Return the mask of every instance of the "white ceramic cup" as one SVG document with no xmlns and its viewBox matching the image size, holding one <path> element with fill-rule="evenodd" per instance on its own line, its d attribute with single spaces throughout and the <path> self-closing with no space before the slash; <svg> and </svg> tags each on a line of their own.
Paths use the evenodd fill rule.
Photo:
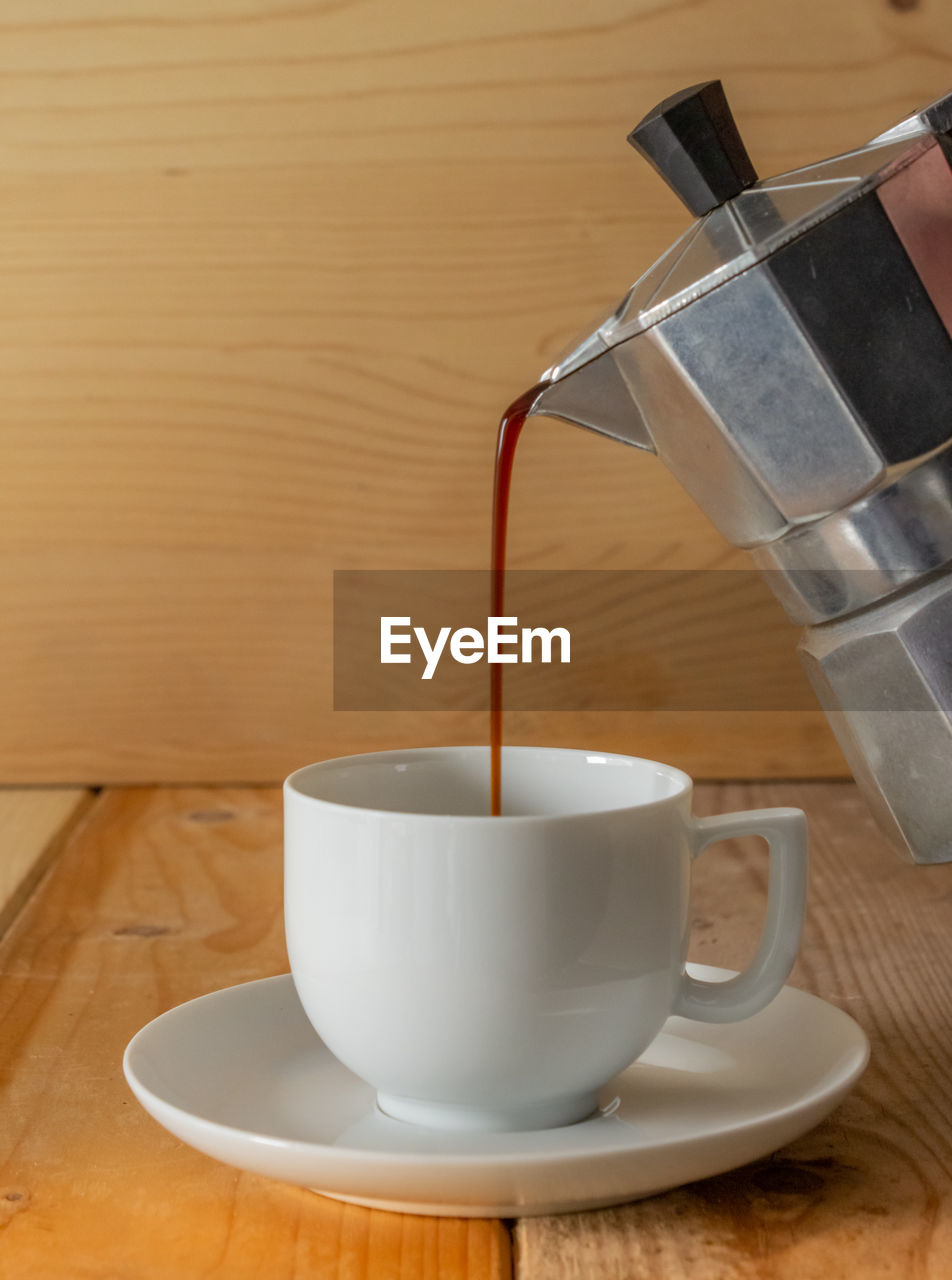
<svg viewBox="0 0 952 1280">
<path fill-rule="evenodd" d="M 779 992 L 795 959 L 804 915 L 807 862 L 806 816 L 794 808 L 762 809 L 698 819 L 691 814 L 692 780 L 679 769 L 644 759 L 576 750 L 508 746 L 503 752 L 503 816 L 488 816 L 489 752 L 484 746 L 389 751 L 320 762 L 293 773 L 285 783 L 285 924 L 291 967 L 298 995 L 313 1026 L 339 1060 L 377 1089 L 380 1109 L 392 1117 L 433 1127 L 475 1130 L 533 1129 L 574 1123 L 595 1111 L 597 1089 L 644 1052 L 671 1013 L 708 1022 L 736 1021 L 757 1012 Z M 706 983 L 686 974 L 691 860 L 714 841 L 753 833 L 767 839 L 770 864 L 766 922 L 751 967 L 726 982 Z"/>
</svg>

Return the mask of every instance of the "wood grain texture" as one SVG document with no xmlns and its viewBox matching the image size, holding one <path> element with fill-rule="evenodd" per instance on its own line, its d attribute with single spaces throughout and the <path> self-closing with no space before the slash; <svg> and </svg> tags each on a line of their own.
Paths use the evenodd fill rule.
<svg viewBox="0 0 952 1280">
<path fill-rule="evenodd" d="M 65 838 L 92 800 L 91 792 L 78 789 L 59 790 L 43 789 L 22 790 L 2 788 L 0 792 L 0 935 L 7 928 L 59 850 Z"/>
<path fill-rule="evenodd" d="M 177 1142 L 142 1111 L 122 1080 L 121 1055 L 127 1040 L 150 1018 L 180 1002 L 223 986 L 286 970 L 281 913 L 280 793 L 274 791 L 136 790 L 103 794 L 40 891 L 21 914 L 0 949 L 0 1270 L 5 1280 L 57 1280 L 78 1275 L 94 1280 L 208 1277 L 331 1280 L 501 1280 L 510 1274 L 507 1231 L 500 1223 L 393 1215 L 346 1205 L 218 1164 Z"/>
<path fill-rule="evenodd" d="M 872 1063 L 848 1100 L 819 1128 L 763 1162 L 629 1206 L 587 1214 L 521 1221 L 516 1228 L 516 1275 L 526 1280 L 721 1280 L 826 1280 L 833 1276 L 941 1280 L 952 1275 L 952 1113 L 948 1085 L 952 1063 L 952 968 L 947 941 L 952 933 L 952 866 L 916 867 L 901 864 L 879 838 L 853 784 L 711 786 L 699 790 L 697 809 L 703 813 L 775 804 L 801 806 L 810 817 L 812 868 L 807 930 L 792 982 L 837 1004 L 860 1022 L 872 1039 Z M 765 887 L 765 860 L 755 841 L 733 841 L 697 862 L 693 959 L 740 968 L 753 952 Z"/>
<path fill-rule="evenodd" d="M 13 781 L 273 780 L 315 755 L 419 741 L 486 740 L 482 716 L 358 718 L 333 713 L 330 697 L 331 570 L 350 567 L 483 567 L 486 563 L 494 424 L 500 411 L 594 315 L 605 312 L 686 223 L 674 197 L 623 143 L 634 119 L 673 88 L 721 73 L 758 166 L 769 173 L 854 145 L 952 81 L 952 32 L 938 3 L 901 13 L 883 0 L 764 5 L 761 0 L 490 0 L 474 7 L 405 0 L 287 4 L 272 0 L 105 4 L 100 0 L 9 0 L 0 18 L 5 63 L 0 155 L 0 374 L 3 380 L 0 590 L 6 605 L 0 638 L 0 777 Z M 562 424 L 528 428 L 516 470 L 512 563 L 550 568 L 739 565 L 740 561 L 654 460 Z M 726 712 L 705 722 L 638 714 L 596 722 L 541 715 L 518 723 L 522 740 L 620 742 L 715 775 L 841 773 L 845 767 L 818 711 L 763 725 Z"/>
</svg>

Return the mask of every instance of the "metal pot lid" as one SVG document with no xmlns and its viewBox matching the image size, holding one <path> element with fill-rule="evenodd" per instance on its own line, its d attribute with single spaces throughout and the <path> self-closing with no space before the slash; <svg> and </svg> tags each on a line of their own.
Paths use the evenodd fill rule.
<svg viewBox="0 0 952 1280">
<path fill-rule="evenodd" d="M 699 217 L 632 287 L 616 311 L 545 375 L 550 379 L 562 377 L 611 347 L 651 327 L 742 272 L 874 188 L 937 144 L 936 133 L 952 126 L 952 94 L 928 106 L 859 149 L 764 180 L 758 180 L 737 131 L 719 81 L 712 81 L 686 89 L 661 103 L 630 133 L 629 140 Z"/>
</svg>

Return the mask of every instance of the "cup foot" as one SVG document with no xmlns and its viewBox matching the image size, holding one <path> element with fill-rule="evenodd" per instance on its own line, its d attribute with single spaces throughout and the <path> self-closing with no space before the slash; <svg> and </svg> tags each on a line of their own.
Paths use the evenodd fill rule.
<svg viewBox="0 0 952 1280">
<path fill-rule="evenodd" d="M 509 1107 L 491 1108 L 454 1103 L 434 1102 L 409 1098 L 378 1092 L 377 1103 L 379 1110 L 391 1118 L 423 1127 L 447 1131 L 488 1132 L 525 1131 L 561 1127 L 579 1122 L 592 1116 L 597 1111 L 597 1094 L 593 1091 Z"/>
</svg>

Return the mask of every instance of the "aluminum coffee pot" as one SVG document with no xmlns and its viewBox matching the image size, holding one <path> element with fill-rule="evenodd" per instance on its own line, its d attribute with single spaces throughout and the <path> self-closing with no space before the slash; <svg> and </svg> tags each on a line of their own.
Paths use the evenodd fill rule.
<svg viewBox="0 0 952 1280">
<path fill-rule="evenodd" d="M 634 286 L 611 317 L 547 374 L 530 413 L 553 415 L 658 454 L 724 535 L 751 553 L 792 620 L 807 625 L 799 649 L 813 686 L 880 827 L 903 855 L 919 863 L 952 859 L 952 93 L 856 150 L 770 179 L 758 180 L 717 80 L 686 89 L 657 106 L 628 137 L 698 218 Z"/>
</svg>

